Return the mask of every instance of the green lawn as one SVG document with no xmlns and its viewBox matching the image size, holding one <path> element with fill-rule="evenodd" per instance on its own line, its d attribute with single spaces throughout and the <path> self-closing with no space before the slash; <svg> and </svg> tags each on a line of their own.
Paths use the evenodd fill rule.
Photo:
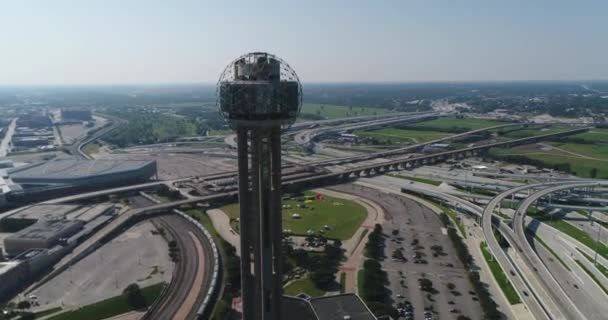
<svg viewBox="0 0 608 320">
<path fill-rule="evenodd" d="M 363 270 L 359 270 L 357 273 L 357 292 L 360 297 L 363 297 L 363 291 L 365 278 L 364 276 L 364 272 Z"/>
<path fill-rule="evenodd" d="M 608 129 L 598 129 L 594 128 L 587 132 L 581 133 L 567 137 L 562 140 L 567 141 L 583 141 L 590 144 L 597 143 L 608 143 Z"/>
<path fill-rule="evenodd" d="M 567 151 L 576 153 L 581 155 L 599 159 L 606 160 L 606 166 L 608 166 L 608 140 L 604 143 L 590 144 L 563 143 L 554 144 L 556 147 Z"/>
<path fill-rule="evenodd" d="M 488 250 L 486 245 L 482 242 L 481 248 L 484 258 L 488 264 L 493 275 L 510 304 L 516 304 L 521 302 L 520 298 L 515 289 L 497 261 L 496 261 Z"/>
<path fill-rule="evenodd" d="M 458 118 L 441 118 L 439 119 L 422 122 L 411 125 L 410 127 L 417 128 L 415 127 L 424 128 L 433 128 L 439 131 L 443 131 L 452 132 L 454 128 L 468 129 L 467 131 L 484 128 L 506 124 L 509 122 L 502 122 L 498 121 L 481 119 L 465 118 L 462 119 Z"/>
<path fill-rule="evenodd" d="M 559 127 L 553 127 L 549 128 L 523 128 L 518 130 L 504 129 L 509 131 L 501 135 L 504 137 L 515 139 L 523 138 L 541 135 L 553 133 L 567 130 L 573 128 Z"/>
<path fill-rule="evenodd" d="M 127 303 L 126 298 L 120 295 L 89 305 L 85 306 L 73 311 L 64 312 L 48 319 L 51 320 L 97 320 L 104 319 L 128 312 L 132 310 L 130 306 Z M 146 287 L 141 289 L 148 305 L 152 304 L 163 290 L 164 282 Z"/>
<path fill-rule="evenodd" d="M 369 131 L 358 131 L 354 133 L 363 138 L 364 137 L 374 138 L 381 143 L 404 143 L 413 144 L 442 138 L 449 135 L 448 133 L 429 131 L 422 131 L 394 128 L 386 128 L 382 129 Z"/>
<path fill-rule="evenodd" d="M 557 164 L 569 163 L 572 171 L 576 173 L 577 176 L 587 178 L 591 176 L 591 170 L 595 168 L 597 169 L 597 178 L 608 177 L 608 161 L 596 160 L 583 158 L 575 155 L 565 153 L 554 149 L 550 150 L 542 150 L 538 149 L 532 150 L 529 148 L 515 148 L 511 149 L 499 148 L 492 148 L 490 151 L 491 154 L 500 156 L 513 155 L 521 155 L 531 159 L 542 161 L 548 166 L 550 167 Z M 599 148 L 596 145 L 597 150 L 593 151 L 585 145 L 577 145 L 573 148 L 571 144 L 566 144 L 566 148 L 570 148 L 570 151 L 579 150 L 577 151 L 588 152 L 603 153 L 605 149 Z"/>
<path fill-rule="evenodd" d="M 327 119 L 341 118 L 362 116 L 379 115 L 391 112 L 390 110 L 382 108 L 359 107 L 339 106 L 338 105 L 322 104 L 304 103 L 302 107 L 301 113 L 305 113 L 310 114 L 319 115 Z"/>
<path fill-rule="evenodd" d="M 598 254 L 608 259 L 608 247 L 601 243 L 596 242 L 589 234 L 566 222 L 561 220 L 545 220 L 543 222 L 574 238 L 591 249 L 595 251 L 597 247 Z"/>
<path fill-rule="evenodd" d="M 301 293 L 305 293 L 312 297 L 319 297 L 324 295 L 326 293 L 322 290 L 317 288 L 307 275 L 306 277 L 292 282 L 284 288 L 284 293 L 288 295 L 295 296 Z"/>
<path fill-rule="evenodd" d="M 282 210 L 283 229 L 291 229 L 292 233 L 298 235 L 307 235 L 307 230 L 312 230 L 316 233 L 324 229 L 325 224 L 331 228 L 323 232 L 324 236 L 328 238 L 344 240 L 351 238 L 354 233 L 365 219 L 367 215 L 366 208 L 352 201 L 325 196 L 323 200 L 314 200 L 310 203 L 306 204 L 307 208 L 298 208 L 297 205 L 301 205 L 305 202 L 294 200 L 284 200 L 283 205 L 291 206 Z M 230 204 L 221 208 L 232 220 L 239 217 L 239 204 Z M 305 192 L 305 195 L 310 196 L 315 194 L 312 192 Z M 293 218 L 292 215 L 297 213 L 301 218 Z"/>
<path fill-rule="evenodd" d="M 88 155 L 94 154 L 99 152 L 100 145 L 96 143 L 88 143 L 90 144 L 86 144 L 82 149 L 83 152 Z"/>
</svg>

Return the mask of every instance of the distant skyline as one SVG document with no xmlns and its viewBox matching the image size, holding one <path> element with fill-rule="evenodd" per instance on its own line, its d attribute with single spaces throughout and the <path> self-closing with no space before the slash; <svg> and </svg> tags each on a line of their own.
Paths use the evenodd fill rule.
<svg viewBox="0 0 608 320">
<path fill-rule="evenodd" d="M 231 60 L 249 51 L 268 51 L 285 59 L 296 71 L 303 82 L 407 82 L 549 80 L 608 80 L 607 1 L 523 0 L 500 1 L 468 0 L 411 0 L 272 1 L 138 0 L 53 0 L 21 0 L 4 2 L 0 11 L 0 85 L 95 85 L 213 83 Z"/>
</svg>

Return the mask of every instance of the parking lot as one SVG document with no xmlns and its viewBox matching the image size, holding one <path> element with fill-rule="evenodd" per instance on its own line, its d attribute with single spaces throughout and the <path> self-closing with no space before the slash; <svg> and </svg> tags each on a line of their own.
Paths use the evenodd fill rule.
<svg viewBox="0 0 608 320">
<path fill-rule="evenodd" d="M 425 319 L 425 309 L 432 310 L 432 319 L 456 319 L 460 314 L 473 319 L 482 319 L 482 310 L 462 264 L 459 260 L 443 226 L 436 213 L 412 200 L 399 196 L 356 185 L 342 185 L 340 189 L 372 199 L 384 207 L 386 214 L 383 230 L 386 236 L 385 258 L 382 262 L 383 269 L 388 273 L 390 291 L 394 306 L 398 307 L 402 305 L 411 304 L 411 319 Z M 431 293 L 421 290 L 421 284 L 432 286 Z M 402 252 L 403 260 L 393 258 L 393 253 L 400 258 L 396 251 Z M 404 316 L 400 319 L 409 319 Z"/>
<path fill-rule="evenodd" d="M 119 295 L 130 283 L 136 283 L 142 288 L 162 281 L 170 282 L 173 270 L 173 265 L 168 255 L 168 247 L 166 242 L 161 236 L 151 233 L 155 228 L 150 221 L 144 221 L 127 230 L 119 236 L 92 253 L 33 292 L 41 305 L 48 305 L 68 307 L 85 305 L 114 296 Z"/>
</svg>

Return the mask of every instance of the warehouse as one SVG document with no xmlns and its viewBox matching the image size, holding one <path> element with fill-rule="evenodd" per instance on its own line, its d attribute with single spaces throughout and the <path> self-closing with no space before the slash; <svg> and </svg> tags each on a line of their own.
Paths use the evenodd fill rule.
<svg viewBox="0 0 608 320">
<path fill-rule="evenodd" d="M 39 248 L 50 248 L 59 243 L 60 239 L 69 237 L 79 231 L 83 227 L 83 223 L 79 221 L 59 220 L 40 220 L 34 224 L 18 232 L 11 235 L 4 239 L 4 245 L 7 255 L 14 256 L 18 255 L 30 249 Z"/>
</svg>

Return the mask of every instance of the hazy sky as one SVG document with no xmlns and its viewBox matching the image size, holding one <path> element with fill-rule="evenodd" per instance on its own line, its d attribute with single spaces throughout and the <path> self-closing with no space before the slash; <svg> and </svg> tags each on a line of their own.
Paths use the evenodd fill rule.
<svg viewBox="0 0 608 320">
<path fill-rule="evenodd" d="M 158 0 L 0 0 L 0 84 L 103 84 L 215 82 L 224 66 L 240 54 L 251 51 L 266 51 L 277 54 L 292 65 L 303 82 L 322 81 L 416 81 L 469 80 L 565 80 L 608 79 L 608 1 L 566 0 L 420 0 L 321 1 L 311 0 L 252 1 Z"/>
</svg>

